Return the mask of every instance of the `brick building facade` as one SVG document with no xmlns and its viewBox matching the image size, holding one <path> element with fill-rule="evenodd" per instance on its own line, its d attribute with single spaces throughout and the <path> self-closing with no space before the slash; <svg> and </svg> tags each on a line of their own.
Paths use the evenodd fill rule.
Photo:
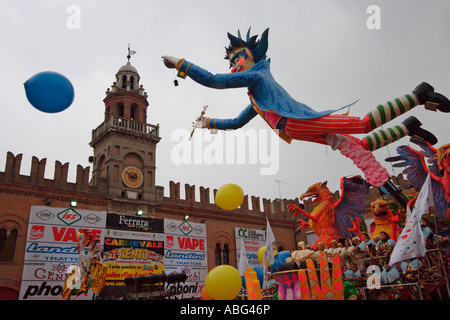
<svg viewBox="0 0 450 320">
<path fill-rule="evenodd" d="M 169 181 L 169 190 L 165 193 L 163 187 L 155 185 L 156 157 L 156 146 L 159 141 L 159 126 L 147 123 L 147 94 L 139 82 L 140 77 L 136 69 L 129 62 L 116 73 L 116 80 L 107 92 L 104 100 L 105 106 L 105 121 L 93 130 L 90 145 L 93 149 L 92 166 L 92 176 L 89 180 L 91 167 L 77 166 L 76 182 L 72 183 L 67 181 L 69 163 L 54 162 L 54 179 L 44 178 L 46 167 L 46 159 L 32 158 L 30 175 L 21 175 L 22 154 L 16 155 L 8 152 L 4 172 L 0 172 L 0 299 L 18 299 L 22 278 L 27 231 L 31 206 L 43 206 L 67 208 L 72 200 L 77 200 L 77 208 L 81 209 L 133 216 L 141 209 L 142 217 L 176 219 L 181 220 L 185 214 L 189 214 L 189 221 L 205 223 L 207 229 L 208 261 L 208 270 L 222 263 L 237 266 L 235 227 L 264 230 L 268 217 L 275 236 L 278 251 L 295 248 L 298 241 L 307 241 L 306 232 L 296 232 L 297 224 L 286 211 L 286 204 L 293 203 L 302 206 L 309 212 L 313 209 L 308 203 L 300 204 L 299 199 L 289 200 L 272 200 L 246 195 L 240 208 L 232 211 L 225 211 L 216 206 L 210 199 L 216 191 L 200 186 L 197 193 L 196 186 L 184 185 L 185 199 L 180 198 L 180 183 Z M 371 189 L 368 203 L 379 197 L 378 189 Z M 400 177 L 399 185 L 408 185 Z M 339 194 L 337 190 L 334 195 L 337 201 Z M 199 194 L 200 199 L 196 199 L 195 194 Z M 366 213 L 370 215 L 369 205 Z M 226 259 L 222 254 L 226 251 Z"/>
</svg>

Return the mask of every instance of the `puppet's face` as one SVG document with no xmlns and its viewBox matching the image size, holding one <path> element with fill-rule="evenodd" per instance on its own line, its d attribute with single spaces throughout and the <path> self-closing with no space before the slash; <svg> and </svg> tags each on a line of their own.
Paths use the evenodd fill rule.
<svg viewBox="0 0 450 320">
<path fill-rule="evenodd" d="M 248 50 L 246 50 L 238 53 L 233 56 L 230 60 L 231 73 L 239 72 L 248 70 L 253 67 L 254 63 L 253 57 L 249 54 Z"/>
</svg>

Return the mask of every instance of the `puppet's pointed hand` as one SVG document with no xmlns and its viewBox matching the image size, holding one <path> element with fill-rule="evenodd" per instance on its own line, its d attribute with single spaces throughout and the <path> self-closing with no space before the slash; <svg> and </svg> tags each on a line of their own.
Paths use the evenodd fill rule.
<svg viewBox="0 0 450 320">
<path fill-rule="evenodd" d="M 167 68 L 172 68 L 170 69 L 176 68 L 176 66 L 177 62 L 181 59 L 175 57 L 169 56 L 164 56 L 160 57 L 162 58 L 164 63 Z"/>
</svg>

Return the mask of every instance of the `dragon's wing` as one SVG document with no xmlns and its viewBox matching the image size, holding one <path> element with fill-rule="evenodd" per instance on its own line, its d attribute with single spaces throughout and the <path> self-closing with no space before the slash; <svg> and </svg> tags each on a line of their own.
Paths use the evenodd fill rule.
<svg viewBox="0 0 450 320">
<path fill-rule="evenodd" d="M 427 143 L 413 138 L 410 140 L 422 148 L 421 152 L 414 149 L 408 146 L 401 146 L 397 148 L 398 156 L 384 159 L 389 162 L 401 161 L 394 164 L 395 167 L 404 167 L 403 173 L 414 188 L 418 192 L 421 190 L 429 171 L 431 171 L 432 185 L 432 189 L 435 205 L 435 211 L 439 220 L 446 220 L 447 212 L 449 205 L 445 198 L 445 191 L 441 180 L 442 175 L 439 171 L 436 160 L 436 149 Z M 425 157 L 427 157 L 427 161 L 429 164 L 429 168 L 425 163 Z"/>
<path fill-rule="evenodd" d="M 389 162 L 401 161 L 392 165 L 395 167 L 405 167 L 402 173 L 406 175 L 406 177 L 410 183 L 416 191 L 420 191 L 429 171 L 427 166 L 426 166 L 423 154 L 416 150 L 408 146 L 402 145 L 404 146 L 399 146 L 396 150 L 399 156 L 384 159 Z"/>
<path fill-rule="evenodd" d="M 341 237 L 352 237 L 356 235 L 347 230 L 353 226 L 351 220 L 355 221 L 357 217 L 362 221 L 365 210 L 369 187 L 367 182 L 359 176 L 354 176 L 349 178 L 345 177 L 341 178 L 341 195 L 338 201 L 333 205 L 335 209 L 335 220 L 337 229 Z"/>
<path fill-rule="evenodd" d="M 422 148 L 421 153 L 426 159 L 427 163 L 428 163 L 428 167 L 432 173 L 439 177 L 442 176 L 439 170 L 437 162 L 437 149 L 432 146 L 427 142 L 414 137 L 413 137 L 409 140 Z"/>
<path fill-rule="evenodd" d="M 442 184 L 442 182 L 437 180 L 431 179 L 432 190 L 434 201 L 434 210 L 439 221 L 447 220 L 447 215 L 449 207 L 449 203 L 446 201 L 445 194 L 445 190 Z"/>
</svg>

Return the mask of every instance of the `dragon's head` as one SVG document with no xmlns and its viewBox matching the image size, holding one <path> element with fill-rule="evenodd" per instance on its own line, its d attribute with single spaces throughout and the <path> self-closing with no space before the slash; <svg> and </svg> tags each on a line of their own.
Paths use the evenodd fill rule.
<svg viewBox="0 0 450 320">
<path fill-rule="evenodd" d="M 308 200 L 312 204 L 313 204 L 324 201 L 327 198 L 332 196 L 327 186 L 327 181 L 326 181 L 322 183 L 317 183 L 309 187 L 307 191 L 300 196 L 300 200 L 304 200 L 304 199 Z"/>
<path fill-rule="evenodd" d="M 377 200 L 371 203 L 371 209 L 375 220 L 387 220 L 389 215 L 391 211 L 389 204 L 387 201 L 381 199 L 377 199 Z"/>
<path fill-rule="evenodd" d="M 437 151 L 437 162 L 440 170 L 444 172 L 441 173 L 447 172 L 447 174 L 450 174 L 450 144 L 448 144 L 441 146 Z"/>
<path fill-rule="evenodd" d="M 448 144 L 441 146 L 437 151 L 437 161 L 439 169 L 441 172 L 443 178 L 443 182 L 442 182 L 445 192 L 445 197 L 448 202 L 450 202 L 450 144 Z M 449 216 L 450 214 L 450 208 L 449 210 Z"/>
</svg>

